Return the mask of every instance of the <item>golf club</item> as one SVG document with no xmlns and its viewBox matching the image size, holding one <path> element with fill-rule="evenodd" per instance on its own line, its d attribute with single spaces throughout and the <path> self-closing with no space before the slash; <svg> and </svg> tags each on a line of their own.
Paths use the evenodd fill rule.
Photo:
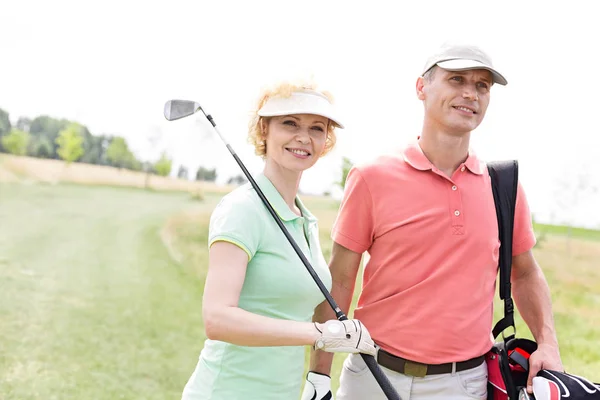
<svg viewBox="0 0 600 400">
<path fill-rule="evenodd" d="M 286 237 L 303 263 L 336 315 L 336 317 L 339 321 L 348 320 L 347 316 L 343 313 L 330 294 L 284 225 L 264 194 L 255 181 L 241 160 L 227 141 L 218 129 L 211 115 L 207 114 L 197 102 L 184 100 L 170 100 L 165 103 L 164 110 L 165 118 L 170 121 L 180 119 L 192 115 L 198 111 L 202 111 L 242 170 L 244 174 L 255 190 L 275 221 Z M 386 375 L 382 371 L 373 356 L 360 353 L 361 356 L 378 383 L 389 400 L 401 400 L 399 395 L 392 386 Z"/>
</svg>

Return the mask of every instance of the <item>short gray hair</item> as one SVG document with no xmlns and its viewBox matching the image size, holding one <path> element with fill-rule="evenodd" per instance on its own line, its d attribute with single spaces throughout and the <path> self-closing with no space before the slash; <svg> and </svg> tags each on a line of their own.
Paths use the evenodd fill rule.
<svg viewBox="0 0 600 400">
<path fill-rule="evenodd" d="M 435 65 L 432 67 L 423 74 L 422 76 L 427 82 L 431 82 L 433 80 L 435 73 L 436 68 L 437 70 L 437 66 Z"/>
</svg>

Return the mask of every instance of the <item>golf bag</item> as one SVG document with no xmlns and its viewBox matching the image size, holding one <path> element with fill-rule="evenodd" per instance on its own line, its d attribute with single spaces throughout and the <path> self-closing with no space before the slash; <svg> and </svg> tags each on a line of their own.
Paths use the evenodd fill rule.
<svg viewBox="0 0 600 400">
<path fill-rule="evenodd" d="M 518 180 L 518 164 L 516 160 L 489 163 L 488 167 L 496 209 L 500 242 L 499 265 L 500 272 L 499 295 L 504 304 L 504 317 L 497 322 L 492 331 L 495 340 L 502 333 L 503 340 L 495 343 L 491 350 L 485 355 L 488 368 L 488 400 L 526 400 L 530 399 L 545 400 L 557 400 L 562 397 L 569 397 L 573 400 L 600 400 L 600 387 L 584 378 L 557 371 L 541 370 L 534 379 L 534 395 L 528 395 L 525 390 L 529 371 L 529 357 L 537 348 L 537 343 L 529 339 L 517 338 L 514 320 L 514 305 L 511 295 L 512 244 Z M 504 332 L 508 328 L 512 328 L 512 334 L 505 337 Z"/>
<path fill-rule="evenodd" d="M 518 165 L 517 160 L 488 163 L 488 169 L 491 181 L 498 223 L 499 239 L 501 244 L 499 256 L 499 294 L 504 303 L 504 317 L 497 322 L 493 329 L 492 333 L 495 340 L 502 332 L 503 340 L 495 343 L 491 350 L 485 355 L 488 368 L 488 400 L 517 400 L 519 391 L 526 386 L 528 374 L 528 359 L 531 353 L 537 349 L 537 345 L 533 340 L 516 338 L 516 330 L 514 320 L 514 305 L 511 295 L 512 242 L 518 182 Z M 512 327 L 513 331 L 511 335 L 504 337 L 504 330 Z"/>
<path fill-rule="evenodd" d="M 559 400 L 562 398 L 569 398 L 573 400 L 596 400 L 600 399 L 600 385 L 591 382 L 584 378 L 559 371 L 545 370 L 541 370 L 533 380 L 533 387 L 534 397 L 529 397 L 538 400 Z"/>
</svg>

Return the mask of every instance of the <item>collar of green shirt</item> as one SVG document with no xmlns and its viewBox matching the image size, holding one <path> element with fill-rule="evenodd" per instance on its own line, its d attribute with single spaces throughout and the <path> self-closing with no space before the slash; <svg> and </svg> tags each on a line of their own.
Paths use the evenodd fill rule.
<svg viewBox="0 0 600 400">
<path fill-rule="evenodd" d="M 316 218 L 304 205 L 298 196 L 295 197 L 296 204 L 299 208 L 302 214 L 302 217 L 295 214 L 285 202 L 283 198 L 268 178 L 261 173 L 255 179 L 261 189 L 280 218 L 284 221 L 289 221 L 304 217 L 309 224 L 313 224 L 317 222 Z"/>
</svg>

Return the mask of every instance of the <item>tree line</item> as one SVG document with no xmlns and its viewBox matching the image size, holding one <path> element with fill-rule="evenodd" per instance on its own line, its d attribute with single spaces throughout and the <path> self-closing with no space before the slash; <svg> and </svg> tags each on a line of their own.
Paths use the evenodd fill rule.
<svg viewBox="0 0 600 400">
<path fill-rule="evenodd" d="M 19 117 L 16 124 L 12 126 L 8 112 L 0 108 L 0 151 L 17 155 L 25 155 L 38 158 L 61 159 L 68 163 L 75 162 L 109 166 L 150 173 L 166 176 L 171 173 L 172 161 L 164 151 L 156 162 L 142 162 L 135 157 L 124 137 L 109 135 L 93 135 L 86 126 L 66 119 L 58 119 L 44 115 L 33 118 Z M 211 169 L 200 166 L 195 173 L 194 180 L 216 181 L 217 175 L 216 168 Z M 342 157 L 341 180 L 335 183 L 342 188 L 345 186 L 346 177 L 353 164 L 347 157 Z M 227 184 L 241 185 L 248 182 L 242 173 L 228 178 Z M 191 179 L 191 172 L 184 166 L 180 166 L 177 172 L 177 177 L 185 179 Z"/>
<path fill-rule="evenodd" d="M 152 163 L 139 161 L 131 150 L 125 138 L 111 135 L 92 135 L 88 128 L 82 124 L 64 119 L 57 119 L 44 115 L 33 118 L 20 117 L 13 127 L 7 111 L 0 109 L 0 151 L 17 155 L 25 155 L 33 157 L 51 159 L 61 159 L 68 163 L 75 162 L 109 166 L 137 171 L 144 171 L 164 176 L 169 175 L 172 165 L 172 161 L 164 151 L 159 160 Z"/>
</svg>

